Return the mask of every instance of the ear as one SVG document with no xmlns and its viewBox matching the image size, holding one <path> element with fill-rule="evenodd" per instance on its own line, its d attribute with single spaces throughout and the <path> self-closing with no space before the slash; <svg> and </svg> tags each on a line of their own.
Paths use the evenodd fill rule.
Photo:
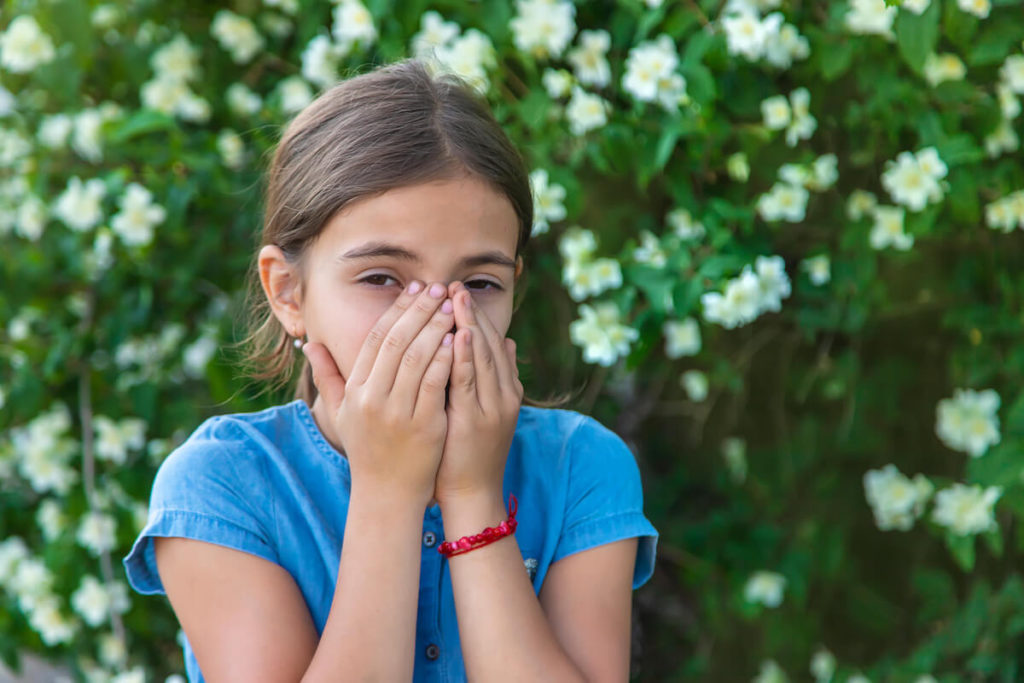
<svg viewBox="0 0 1024 683">
<path fill-rule="evenodd" d="M 286 259 L 283 251 L 277 245 L 267 245 L 262 247 L 258 255 L 258 269 L 263 290 L 274 313 L 288 334 L 300 338 L 306 335 L 301 306 L 301 276 L 297 266 Z"/>
</svg>

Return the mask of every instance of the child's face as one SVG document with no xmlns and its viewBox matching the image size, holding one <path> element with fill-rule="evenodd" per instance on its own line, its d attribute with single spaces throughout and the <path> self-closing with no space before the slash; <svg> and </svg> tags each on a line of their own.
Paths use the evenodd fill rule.
<svg viewBox="0 0 1024 683">
<path fill-rule="evenodd" d="M 294 294 L 295 302 L 274 305 L 275 313 L 291 334 L 308 335 L 308 340 L 325 344 L 346 380 L 369 330 L 414 278 L 428 286 L 439 281 L 452 292 L 452 282 L 461 281 L 474 295 L 474 300 L 502 335 L 507 333 L 512 311 L 514 281 L 522 268 L 514 253 L 518 235 L 518 218 L 508 198 L 474 177 L 428 183 L 391 190 L 381 195 L 355 201 L 331 219 L 305 253 L 305 285 Z M 408 251 L 406 258 L 396 254 L 358 255 L 375 247 Z M 273 255 L 276 247 L 265 247 L 260 256 L 261 276 Z M 492 257 L 475 263 L 463 262 L 480 254 Z M 265 290 L 272 280 L 264 276 Z"/>
</svg>

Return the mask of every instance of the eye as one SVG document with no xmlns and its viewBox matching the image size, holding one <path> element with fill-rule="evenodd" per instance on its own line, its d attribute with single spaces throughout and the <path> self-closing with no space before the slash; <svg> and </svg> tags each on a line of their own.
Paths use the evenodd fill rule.
<svg viewBox="0 0 1024 683">
<path fill-rule="evenodd" d="M 383 281 L 392 280 L 397 283 L 397 281 L 394 277 L 380 273 L 372 274 L 358 281 L 361 283 L 366 283 L 370 286 L 375 287 L 384 287 L 389 286 Z"/>
<path fill-rule="evenodd" d="M 467 289 L 479 291 L 487 291 L 488 287 L 497 291 L 503 290 L 501 286 L 491 281 L 482 279 L 477 279 L 466 282 L 465 285 Z"/>
</svg>

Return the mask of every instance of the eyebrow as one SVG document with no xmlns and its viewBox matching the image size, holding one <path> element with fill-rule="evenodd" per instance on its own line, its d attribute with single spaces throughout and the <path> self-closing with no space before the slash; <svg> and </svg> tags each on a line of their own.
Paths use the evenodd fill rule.
<svg viewBox="0 0 1024 683">
<path fill-rule="evenodd" d="M 349 250 L 338 257 L 339 261 L 386 257 L 417 263 L 422 263 L 422 259 L 419 255 L 400 246 L 378 241 L 372 241 Z M 508 267 L 514 269 L 516 265 L 515 261 L 499 251 L 493 250 L 467 256 L 460 261 L 460 267 L 472 267 L 491 264 Z"/>
</svg>

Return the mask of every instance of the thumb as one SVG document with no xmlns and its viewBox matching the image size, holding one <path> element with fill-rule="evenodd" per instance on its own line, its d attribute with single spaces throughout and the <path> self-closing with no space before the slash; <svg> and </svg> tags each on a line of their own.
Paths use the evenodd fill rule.
<svg viewBox="0 0 1024 683">
<path fill-rule="evenodd" d="M 327 405 L 333 412 L 337 409 L 344 397 L 346 383 L 337 366 L 333 357 L 324 345 L 318 342 L 307 342 L 301 349 L 310 363 L 314 383 L 318 391 L 323 397 Z"/>
</svg>

